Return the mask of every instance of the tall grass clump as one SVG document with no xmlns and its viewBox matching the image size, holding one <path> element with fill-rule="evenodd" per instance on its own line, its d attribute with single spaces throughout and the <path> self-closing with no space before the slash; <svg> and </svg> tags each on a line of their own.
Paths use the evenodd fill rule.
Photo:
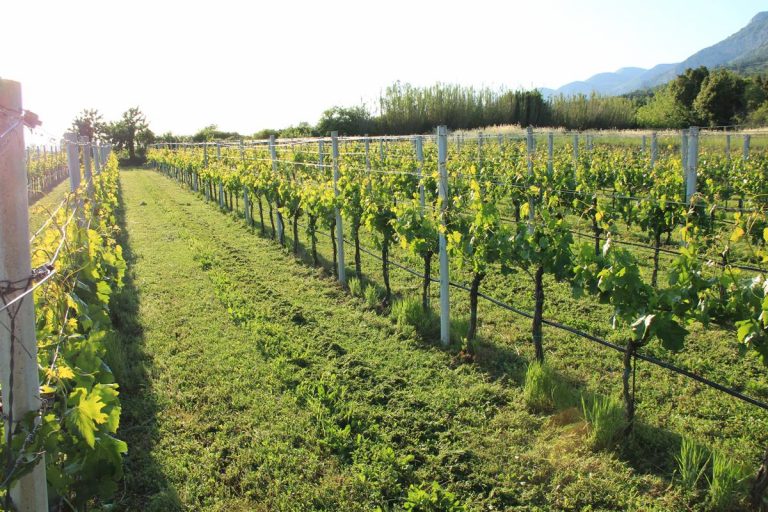
<svg viewBox="0 0 768 512">
<path fill-rule="evenodd" d="M 548 364 L 535 361 L 529 364 L 526 372 L 524 388 L 524 399 L 528 408 L 535 411 L 542 412 L 553 410 L 563 403 L 567 394 L 567 390 L 556 373 Z"/>
<path fill-rule="evenodd" d="M 742 490 L 746 478 L 743 467 L 721 452 L 714 452 L 712 458 L 712 475 L 709 481 L 709 502 L 713 510 L 734 510 L 737 508 L 735 504 Z"/>
<path fill-rule="evenodd" d="M 395 302 L 392 308 L 392 315 L 399 327 L 410 326 L 423 338 L 427 340 L 431 340 L 439 338 L 440 330 L 440 323 L 439 316 L 430 308 L 425 310 L 420 300 L 414 297 L 408 297 Z"/>
<path fill-rule="evenodd" d="M 611 447 L 620 436 L 625 426 L 624 412 L 618 401 L 610 397 L 604 397 L 596 394 L 591 400 L 586 400 L 582 395 L 582 409 L 584 416 L 590 427 L 589 442 L 593 450 L 597 451 Z"/>
<path fill-rule="evenodd" d="M 707 450 L 703 447 L 688 438 L 684 437 L 682 441 L 679 455 L 675 456 L 682 486 L 688 490 L 692 490 L 696 488 L 707 468 L 710 458 Z"/>
</svg>

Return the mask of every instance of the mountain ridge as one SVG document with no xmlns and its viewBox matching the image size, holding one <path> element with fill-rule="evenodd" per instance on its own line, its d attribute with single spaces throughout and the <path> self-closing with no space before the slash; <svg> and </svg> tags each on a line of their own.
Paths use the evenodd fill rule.
<svg viewBox="0 0 768 512">
<path fill-rule="evenodd" d="M 594 92 L 606 95 L 620 95 L 643 89 L 652 88 L 672 80 L 687 69 L 702 66 L 710 68 L 724 67 L 748 72 L 768 69 L 768 10 L 755 15 L 745 27 L 719 42 L 696 52 L 680 63 L 659 64 L 649 69 L 634 67 L 624 67 L 614 72 L 599 73 L 585 80 L 570 82 L 556 89 L 539 88 L 543 95 L 548 96 L 561 94 L 567 96 L 582 94 L 588 95 Z"/>
</svg>

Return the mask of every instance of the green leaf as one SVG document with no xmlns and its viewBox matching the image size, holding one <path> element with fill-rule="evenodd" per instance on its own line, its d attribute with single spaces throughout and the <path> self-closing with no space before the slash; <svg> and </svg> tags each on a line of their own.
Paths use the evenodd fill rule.
<svg viewBox="0 0 768 512">
<path fill-rule="evenodd" d="M 69 396 L 71 407 L 66 414 L 66 421 L 68 426 L 73 427 L 78 431 L 89 446 L 93 449 L 95 442 L 95 433 L 97 429 L 97 425 L 107 422 L 108 416 L 101 411 L 105 405 L 98 393 L 90 393 L 84 388 L 75 388 Z"/>
</svg>

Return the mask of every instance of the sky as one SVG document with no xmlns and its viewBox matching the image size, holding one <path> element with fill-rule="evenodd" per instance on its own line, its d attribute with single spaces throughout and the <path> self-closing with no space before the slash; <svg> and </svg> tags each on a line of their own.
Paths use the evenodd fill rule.
<svg viewBox="0 0 768 512">
<path fill-rule="evenodd" d="M 383 89 L 397 80 L 424 87 L 439 81 L 466 85 L 516 88 L 555 87 L 599 73 L 630 66 L 649 68 L 660 63 L 677 62 L 741 29 L 757 13 L 768 8 L 765 0 L 651 0 L 636 3 L 611 0 L 582 0 L 449 2 L 388 0 L 384 2 L 274 0 L 269 2 L 220 0 L 202 3 L 170 0 L 68 0 L 10 0 L 3 5 L 3 22 L 0 58 L 0 77 L 21 82 L 25 108 L 37 113 L 43 122 L 42 138 L 57 139 L 84 108 L 97 108 L 107 120 L 116 120 L 129 107 L 140 106 L 155 133 L 190 134 L 213 123 L 223 130 L 251 134 L 263 128 L 280 128 L 306 121 L 314 124 L 328 107 L 374 102 Z"/>
</svg>

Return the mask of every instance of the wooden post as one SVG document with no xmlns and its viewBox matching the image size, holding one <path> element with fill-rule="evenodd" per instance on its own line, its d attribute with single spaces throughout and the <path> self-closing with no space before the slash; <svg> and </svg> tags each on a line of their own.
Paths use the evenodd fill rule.
<svg viewBox="0 0 768 512">
<path fill-rule="evenodd" d="M 337 253 L 338 275 L 338 280 L 342 285 L 346 285 L 346 278 L 344 252 L 343 225 L 339 207 L 337 205 L 335 208 Z M 338 181 L 340 177 L 339 160 L 338 131 L 331 131 L 332 142 L 333 176 L 334 197 L 338 198 L 339 194 L 338 185 Z"/>
<path fill-rule="evenodd" d="M 0 294 L 3 299 L 0 308 L 26 291 L 31 283 L 31 269 L 29 233 L 27 183 L 24 160 L 24 142 L 23 125 L 19 124 L 0 140 L 0 147 L 4 147 L 4 153 L 0 161 L 0 265 L 0 282 L 21 283 L 17 288 L 5 291 L 0 283 Z M 33 295 L 29 295 L 0 313 L 0 378 L 4 419 L 5 443 L 9 445 L 11 434 L 28 413 L 37 413 L 40 408 L 38 364 Z M 11 485 L 10 494 L 13 509 L 22 512 L 48 512 L 48 503 L 44 456 L 30 472 L 22 476 Z M 8 80 L 0 80 L 0 106 L 8 110 L 20 112 L 22 108 L 20 83 Z M 19 120 L 3 115 L 0 119 L 0 133 L 4 133 Z"/>
<path fill-rule="evenodd" d="M 440 212 L 439 249 L 440 283 L 440 322 L 441 342 L 444 347 L 450 343 L 450 326 L 449 273 L 446 232 L 446 219 L 448 211 L 448 183 L 446 162 L 448 153 L 447 142 L 447 126 L 438 126 L 437 131 L 438 153 L 439 187 L 439 196 L 441 208 Z"/>
</svg>

